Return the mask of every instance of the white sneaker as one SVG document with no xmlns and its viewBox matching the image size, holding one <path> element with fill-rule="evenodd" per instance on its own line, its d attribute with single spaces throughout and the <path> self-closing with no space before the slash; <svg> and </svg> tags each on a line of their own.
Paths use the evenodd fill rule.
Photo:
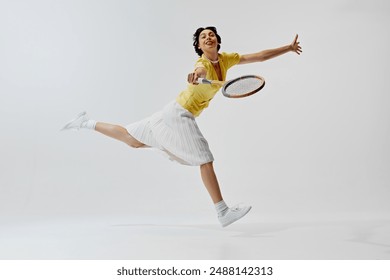
<svg viewBox="0 0 390 280">
<path fill-rule="evenodd" d="M 241 208 L 237 206 L 234 207 L 230 208 L 223 214 L 224 215 L 218 217 L 220 224 L 221 222 L 222 227 L 225 227 L 229 225 L 243 217 L 251 210 L 251 206 L 246 206 Z"/>
<path fill-rule="evenodd" d="M 61 130 L 78 130 L 81 128 L 82 128 L 83 123 L 87 122 L 89 119 L 86 113 L 87 112 L 82 112 L 76 116 L 77 117 L 67 123 Z"/>
</svg>

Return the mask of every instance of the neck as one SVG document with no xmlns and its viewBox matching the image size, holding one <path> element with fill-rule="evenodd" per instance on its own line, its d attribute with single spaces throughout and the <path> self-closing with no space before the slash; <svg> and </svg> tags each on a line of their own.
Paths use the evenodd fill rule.
<svg viewBox="0 0 390 280">
<path fill-rule="evenodd" d="M 205 53 L 204 51 L 204 54 L 205 58 L 209 60 L 212 63 L 218 63 L 219 60 L 218 53 Z"/>
</svg>

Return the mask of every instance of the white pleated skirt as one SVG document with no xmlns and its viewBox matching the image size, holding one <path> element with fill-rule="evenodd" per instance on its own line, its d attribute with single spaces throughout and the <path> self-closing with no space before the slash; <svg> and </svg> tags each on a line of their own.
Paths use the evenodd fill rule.
<svg viewBox="0 0 390 280">
<path fill-rule="evenodd" d="M 126 128 L 130 135 L 139 141 L 150 147 L 163 151 L 166 156 L 171 160 L 185 165 L 198 166 L 210 162 L 214 160 L 207 141 L 202 134 L 192 114 L 175 101 L 173 101 L 166 106 L 160 111 L 143 120 L 127 125 Z"/>
</svg>

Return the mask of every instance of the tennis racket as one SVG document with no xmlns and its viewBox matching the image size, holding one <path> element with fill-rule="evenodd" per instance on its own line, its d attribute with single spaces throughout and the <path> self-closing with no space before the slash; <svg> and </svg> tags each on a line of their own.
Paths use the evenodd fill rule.
<svg viewBox="0 0 390 280">
<path fill-rule="evenodd" d="M 255 75 L 245 75 L 226 82 L 214 80 L 210 80 L 203 78 L 198 78 L 198 83 L 203 84 L 208 84 L 222 86 L 222 92 L 224 96 L 231 98 L 240 98 L 249 96 L 254 94 L 261 90 L 265 86 L 265 81 L 262 77 Z"/>
</svg>

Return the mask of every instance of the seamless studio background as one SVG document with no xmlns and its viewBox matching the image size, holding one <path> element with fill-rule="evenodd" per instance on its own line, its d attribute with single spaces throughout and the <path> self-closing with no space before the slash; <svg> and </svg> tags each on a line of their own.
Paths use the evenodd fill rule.
<svg viewBox="0 0 390 280">
<path fill-rule="evenodd" d="M 0 229 L 0 258 L 216 258 L 387 258 L 389 253 L 390 185 L 390 130 L 388 73 L 390 63 L 388 54 L 390 6 L 387 1 L 239 1 L 178 1 L 106 1 L 102 0 L 62 1 L 1 1 L 0 6 Z M 291 53 L 263 63 L 237 66 L 229 70 L 228 79 L 245 74 L 258 74 L 265 77 L 266 85 L 260 94 L 241 100 L 229 100 L 218 94 L 197 121 L 215 156 L 215 167 L 225 199 L 231 205 L 241 202 L 252 205 L 253 209 L 245 219 L 225 230 L 218 227 L 212 203 L 201 181 L 198 168 L 177 165 L 152 152 L 130 149 L 123 144 L 89 131 L 58 132 L 67 121 L 83 110 L 96 120 L 125 125 L 148 116 L 176 97 L 186 86 L 186 78 L 197 58 L 192 46 L 192 35 L 199 26 L 216 26 L 222 38 L 221 51 L 249 53 L 290 44 L 297 33 L 303 49 L 302 56 Z M 309 236 L 326 240 L 323 250 L 310 249 Z M 218 244 L 207 251 L 201 247 Z M 258 245 L 247 243 L 250 236 Z M 22 254 L 20 248 L 31 248 Z M 248 249 L 259 245 L 258 251 Z M 146 245 L 141 250 L 136 244 Z M 160 250 L 169 245 L 171 250 Z"/>
</svg>

